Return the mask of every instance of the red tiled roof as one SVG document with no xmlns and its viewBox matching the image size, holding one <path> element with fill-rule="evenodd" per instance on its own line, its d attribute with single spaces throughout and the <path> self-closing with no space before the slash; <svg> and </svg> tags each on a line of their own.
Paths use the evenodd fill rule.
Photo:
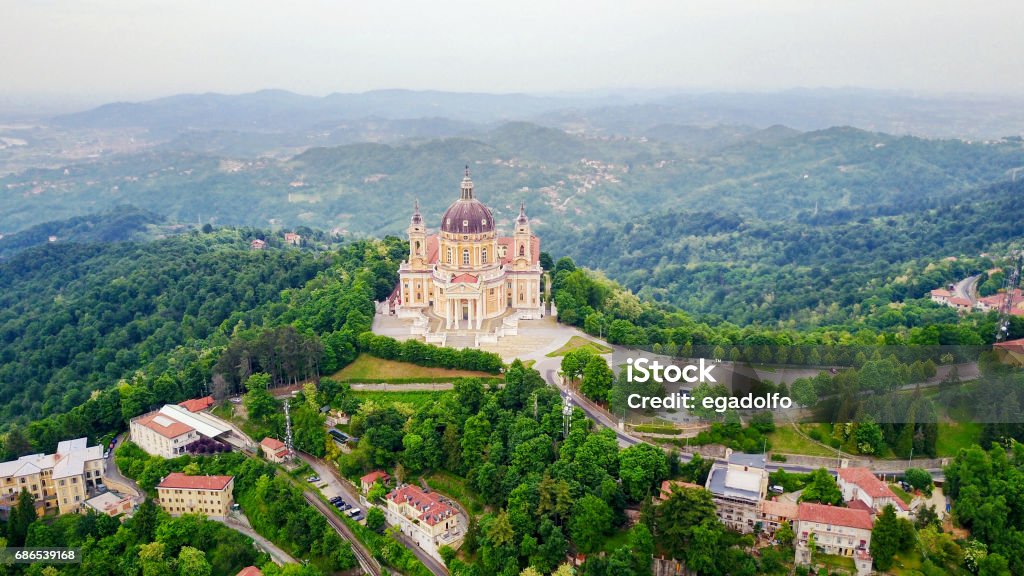
<svg viewBox="0 0 1024 576">
<path fill-rule="evenodd" d="M 212 405 L 214 401 L 212 396 L 206 396 L 198 399 L 190 399 L 177 404 L 192 412 L 196 412 L 204 410 Z"/>
<path fill-rule="evenodd" d="M 806 502 L 799 504 L 798 513 L 798 520 L 814 522 L 825 524 L 870 530 L 873 528 L 871 516 L 867 511 Z"/>
<path fill-rule="evenodd" d="M 951 292 L 945 289 L 935 289 L 930 292 L 932 296 L 945 297 L 949 297 L 953 294 Z"/>
<path fill-rule="evenodd" d="M 762 512 L 767 515 L 777 516 L 776 517 L 793 519 L 797 517 L 798 512 L 798 508 L 797 504 L 791 502 L 771 501 L 762 501 Z"/>
<path fill-rule="evenodd" d="M 262 576 L 262 571 L 258 568 L 254 566 L 249 566 L 243 569 L 235 576 Z"/>
<path fill-rule="evenodd" d="M 664 480 L 661 485 L 659 495 L 659 500 L 667 500 L 671 495 L 673 487 L 692 488 L 704 490 L 704 487 L 693 483 L 675 480 Z"/>
<path fill-rule="evenodd" d="M 456 514 L 456 510 L 448 504 L 435 492 L 425 492 L 416 485 L 405 485 L 391 491 L 386 498 L 398 504 L 409 504 L 416 510 L 421 521 L 432 526 Z"/>
<path fill-rule="evenodd" d="M 949 303 L 958 306 L 971 306 L 972 304 L 970 300 L 965 298 L 959 297 L 950 297 L 948 300 Z"/>
<path fill-rule="evenodd" d="M 180 472 L 175 472 L 168 475 L 156 488 L 187 489 L 212 490 L 224 490 L 234 477 L 231 476 L 189 476 Z"/>
<path fill-rule="evenodd" d="M 282 442 L 273 438 L 268 437 L 261 440 L 261 445 L 266 453 L 271 453 L 278 457 L 283 457 L 287 455 L 288 451 L 286 445 Z"/>
<path fill-rule="evenodd" d="M 1007 351 L 1020 353 L 1024 353 L 1024 338 L 1019 339 L 1009 340 L 994 344 L 995 348 L 1003 349 Z"/>
<path fill-rule="evenodd" d="M 838 472 L 839 478 L 847 483 L 853 484 L 857 486 L 865 493 L 873 499 L 882 498 L 891 498 L 896 506 L 904 510 L 908 509 L 906 504 L 884 483 L 875 476 L 869 469 L 861 467 L 853 467 L 851 468 L 840 468 Z"/>
<path fill-rule="evenodd" d="M 478 282 L 478 277 L 468 273 L 464 273 L 453 277 L 451 281 L 454 283 L 474 283 L 474 284 Z"/>
<path fill-rule="evenodd" d="M 194 430 L 193 428 L 187 425 L 158 412 L 153 412 L 138 418 L 137 423 L 148 428 L 165 437 L 172 439 L 185 434 Z M 154 419 L 159 418 L 158 417 L 171 423 L 165 426 Z"/>
<path fill-rule="evenodd" d="M 361 477 L 361 483 L 373 484 L 379 479 L 384 479 L 386 482 L 389 478 L 389 475 L 383 471 L 377 470 L 378 471 L 373 471 Z"/>
</svg>

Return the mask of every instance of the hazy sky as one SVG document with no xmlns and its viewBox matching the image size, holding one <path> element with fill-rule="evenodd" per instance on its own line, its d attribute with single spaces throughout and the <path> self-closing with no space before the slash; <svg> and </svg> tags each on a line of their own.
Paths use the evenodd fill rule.
<svg viewBox="0 0 1024 576">
<path fill-rule="evenodd" d="M 662 87 L 705 90 L 773 90 L 794 87 L 865 87 L 922 91 L 1024 94 L 1024 3 L 1019 0 L 723 0 L 696 1 L 596 0 L 569 2 L 520 0 L 494 1 L 293 0 L 0 0 L 0 96 L 39 94 L 135 99 L 185 92 L 215 91 L 233 93 L 276 87 L 313 95 L 384 88 L 400 88 L 498 92 L 545 92 Z"/>
</svg>

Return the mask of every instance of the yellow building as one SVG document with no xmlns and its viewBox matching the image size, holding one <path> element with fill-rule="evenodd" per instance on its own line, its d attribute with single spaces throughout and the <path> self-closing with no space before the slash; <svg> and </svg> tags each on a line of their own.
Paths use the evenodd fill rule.
<svg viewBox="0 0 1024 576">
<path fill-rule="evenodd" d="M 442 217 L 439 234 L 428 234 L 417 202 L 408 230 L 409 242 L 409 259 L 400 266 L 398 310 L 399 316 L 419 312 L 441 318 L 446 329 L 462 329 L 479 330 L 485 320 L 513 314 L 523 319 L 539 318 L 544 313 L 540 288 L 541 268 L 539 263 L 540 247 L 539 239 L 531 234 L 529 220 L 522 205 L 511 237 L 498 237 L 492 211 L 474 197 L 474 188 L 467 168 L 461 187 L 460 198 L 451 204 Z"/>
<path fill-rule="evenodd" d="M 22 489 L 28 490 L 41 505 L 36 508 L 43 512 L 55 509 L 61 514 L 78 511 L 89 495 L 99 487 L 106 465 L 101 446 L 88 447 L 86 437 L 60 442 L 54 455 L 37 454 L 25 456 L 13 461 L 0 463 L 0 507 L 6 508 L 15 504 Z"/>
<path fill-rule="evenodd" d="M 227 516 L 233 502 L 233 476 L 191 476 L 176 472 L 168 475 L 156 486 L 160 506 L 171 515 L 199 513 L 209 516 Z"/>
</svg>

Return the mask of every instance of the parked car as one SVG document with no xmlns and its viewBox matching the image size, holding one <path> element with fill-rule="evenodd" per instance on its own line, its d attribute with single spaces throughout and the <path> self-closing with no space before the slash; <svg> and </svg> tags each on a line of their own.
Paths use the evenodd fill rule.
<svg viewBox="0 0 1024 576">
<path fill-rule="evenodd" d="M 320 480 L 319 476 L 315 475 L 313 475 L 308 477 L 307 476 L 306 481 L 309 483 L 315 483 L 320 481 Z"/>
<path fill-rule="evenodd" d="M 360 513 L 356 515 L 352 518 L 356 521 L 361 521 L 366 517 L 361 513 Z"/>
<path fill-rule="evenodd" d="M 784 488 L 780 485 L 773 485 L 769 487 L 769 491 L 776 494 L 780 494 L 784 493 Z"/>
<path fill-rule="evenodd" d="M 336 496 L 331 498 L 330 497 L 329 502 L 332 504 L 337 504 L 337 503 L 342 501 L 343 500 L 340 496 Z"/>
<path fill-rule="evenodd" d="M 347 512 L 346 513 L 351 517 L 353 517 L 359 514 L 360 514 L 361 510 L 358 508 L 353 508 Z"/>
</svg>

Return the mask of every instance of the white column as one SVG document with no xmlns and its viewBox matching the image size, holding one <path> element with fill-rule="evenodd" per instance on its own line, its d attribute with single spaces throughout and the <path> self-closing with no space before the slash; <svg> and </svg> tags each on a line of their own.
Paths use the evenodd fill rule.
<svg viewBox="0 0 1024 576">
<path fill-rule="evenodd" d="M 451 317 L 452 319 L 451 310 L 451 300 L 446 298 L 445 303 L 445 325 L 446 329 L 451 329 Z"/>
<path fill-rule="evenodd" d="M 475 303 L 473 299 L 467 299 L 468 314 L 467 323 L 467 328 L 472 329 L 475 327 Z"/>
<path fill-rule="evenodd" d="M 484 308 L 483 295 L 477 300 L 478 312 L 478 323 L 477 327 L 478 329 L 482 328 L 482 322 L 485 316 L 484 312 Z"/>
</svg>

